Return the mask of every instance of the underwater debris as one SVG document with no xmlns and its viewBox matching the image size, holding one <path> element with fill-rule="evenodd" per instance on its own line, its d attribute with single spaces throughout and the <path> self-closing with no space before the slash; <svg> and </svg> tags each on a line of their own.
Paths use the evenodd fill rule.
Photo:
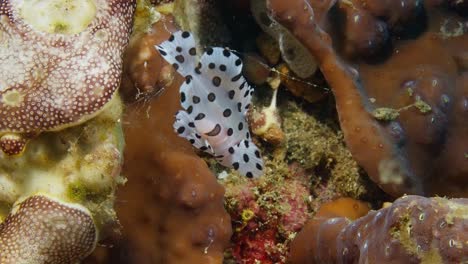
<svg viewBox="0 0 468 264">
<path fill-rule="evenodd" d="M 418 33 L 419 37 L 411 41 L 403 41 L 395 40 L 395 52 L 378 65 L 357 61 L 346 62 L 338 54 L 333 48 L 345 40 L 338 38 L 332 38 L 330 32 L 324 31 L 314 19 L 314 11 L 307 1 L 297 0 L 285 2 L 274 0 L 268 0 L 268 6 L 274 18 L 287 28 L 300 40 L 315 57 L 335 96 L 337 109 L 342 130 L 348 147 L 356 160 L 366 171 L 372 180 L 378 184 L 385 192 L 396 197 L 406 193 L 411 194 L 466 196 L 468 192 L 468 164 L 464 158 L 468 143 L 468 139 L 461 134 L 467 133 L 466 104 L 466 90 L 468 78 L 462 64 L 458 63 L 456 58 L 461 58 L 465 52 L 468 34 L 451 38 L 441 38 L 437 23 L 430 24 L 426 32 L 421 33 L 421 29 L 414 29 L 412 33 Z M 397 7 L 397 2 L 379 2 L 371 8 L 378 8 L 380 3 L 393 3 L 395 7 L 383 10 L 390 12 L 384 16 L 395 20 L 385 22 L 394 27 L 395 36 L 401 36 L 407 28 L 399 29 L 415 19 L 425 19 L 419 16 L 421 9 L 429 15 L 440 16 L 439 10 L 429 5 L 421 6 L 421 1 L 413 1 L 412 5 Z M 380 122 L 372 116 L 373 110 L 383 106 L 395 109 L 410 105 L 418 96 L 424 104 L 400 113 L 395 120 L 388 122 Z M 452 13 L 442 14 L 457 20 L 463 19 Z M 369 102 L 369 98 L 375 98 L 374 103 Z M 355 69 L 351 64 L 358 64 Z M 402 7 L 406 11 L 400 13 Z M 407 94 L 410 87 L 411 94 Z"/>
<path fill-rule="evenodd" d="M 177 113 L 174 129 L 180 136 L 187 139 L 195 147 L 215 157 L 218 162 L 224 166 L 233 168 L 249 178 L 261 176 L 263 169 L 263 163 L 259 150 L 252 140 L 246 120 L 246 114 L 250 107 L 253 90 L 245 80 L 241 73 L 242 63 L 238 56 L 227 49 L 217 48 L 208 48 L 197 64 L 195 40 L 189 32 L 178 31 L 174 33 L 169 40 L 156 47 L 162 56 L 187 80 L 180 86 L 181 104 L 184 109 Z"/>
<path fill-rule="evenodd" d="M 0 95 L 0 138 L 4 137 L 0 146 L 4 152 L 10 155 L 21 154 L 31 134 L 35 135 L 45 131 L 56 131 L 82 123 L 97 115 L 113 98 L 120 81 L 122 61 L 121 56 L 127 43 L 131 26 L 135 1 L 131 0 L 89 1 L 49 1 L 45 2 L 29 1 L 7 1 L 0 1 Z"/>
<path fill-rule="evenodd" d="M 0 225 L 0 262 L 3 264 L 26 263 L 75 263 L 81 261 L 93 251 L 96 245 L 98 236 L 97 228 L 94 223 L 91 214 L 88 209 L 78 204 L 65 203 L 56 199 L 41 194 L 30 197 L 20 202 L 15 206 L 14 213 L 8 216 Z"/>
<path fill-rule="evenodd" d="M 309 221 L 291 244 L 290 262 L 294 264 L 331 263 L 359 263 L 365 261 L 372 263 L 464 263 L 468 261 L 468 254 L 466 224 L 468 220 L 468 199 L 427 198 L 419 196 L 404 196 L 394 202 L 391 206 L 375 211 L 371 211 L 366 215 L 352 222 L 342 211 L 336 215 L 319 216 Z"/>
</svg>

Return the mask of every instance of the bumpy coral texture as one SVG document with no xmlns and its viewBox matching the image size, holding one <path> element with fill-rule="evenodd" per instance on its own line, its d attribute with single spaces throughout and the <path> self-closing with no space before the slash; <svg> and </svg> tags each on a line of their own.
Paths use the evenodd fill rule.
<svg viewBox="0 0 468 264">
<path fill-rule="evenodd" d="M 0 133 L 9 132 L 36 132 L 54 130 L 86 120 L 98 112 L 106 103 L 110 101 L 120 82 L 122 62 L 121 55 L 127 43 L 133 15 L 134 1 L 130 0 L 95 1 L 95 15 L 82 32 L 66 32 L 80 17 L 69 16 L 69 24 L 58 21 L 51 32 L 45 32 L 38 26 L 23 17 L 30 3 L 26 2 L 20 6 L 20 1 L 0 1 L 0 115 Z M 45 12 L 40 9 L 35 12 Z"/>
<path fill-rule="evenodd" d="M 180 109 L 179 87 L 183 80 L 176 74 L 172 85 L 165 88 L 159 96 L 130 105 L 124 121 L 125 127 L 126 148 L 123 174 L 129 178 L 127 185 L 120 191 L 119 198 L 122 202 L 117 208 L 124 238 L 115 244 L 109 253 L 110 261 L 119 261 L 128 263 L 222 263 L 223 252 L 231 233 L 230 219 L 223 206 L 224 189 L 216 182 L 216 178 L 210 171 L 204 161 L 195 154 L 190 143 L 176 134 L 172 126 L 175 120 L 174 114 Z M 159 29 L 157 33 L 159 38 L 152 34 L 143 35 L 141 41 L 149 46 L 142 45 L 139 51 L 135 49 L 131 53 L 138 55 L 126 57 L 126 63 L 134 63 L 142 58 L 141 54 L 145 54 L 146 47 L 153 48 L 167 39 L 171 33 L 165 30 L 174 26 L 167 17 L 163 17 L 155 27 Z M 154 51 L 153 56 L 146 57 L 149 64 L 163 61 L 158 53 Z M 142 76 L 137 73 L 130 76 Z"/>
<path fill-rule="evenodd" d="M 463 263 L 468 261 L 468 233 L 466 227 L 468 220 L 468 199 L 460 199 L 428 198 L 417 196 L 406 196 L 397 200 L 389 207 L 373 211 L 353 222 L 346 217 L 318 217 L 310 221 L 293 242 L 291 253 L 291 263 L 297 263 L 384 263 Z"/>
<path fill-rule="evenodd" d="M 345 29 L 344 36 L 332 38 L 324 29 L 337 34 L 332 28 L 314 19 L 325 15 L 316 13 L 307 1 L 297 0 L 287 2 L 271 0 L 268 5 L 271 14 L 297 37 L 316 58 L 323 73 L 334 93 L 341 126 L 347 144 L 356 160 L 382 189 L 391 195 L 399 196 L 405 193 L 462 196 L 467 195 L 468 164 L 466 160 L 467 139 L 463 135 L 467 133 L 468 89 L 465 54 L 468 43 L 468 35 L 463 27 L 463 19 L 437 5 L 442 3 L 427 2 L 425 6 L 419 1 L 405 1 L 405 8 L 395 6 L 389 1 L 374 1 L 364 8 L 353 1 L 338 1 L 337 6 L 347 12 L 362 12 L 354 15 L 356 19 L 348 18 L 346 25 L 354 29 Z M 332 42 L 349 47 L 347 54 L 384 60 L 380 65 L 374 65 L 354 60 L 352 56 L 343 56 L 333 48 Z M 385 57 L 378 51 L 387 40 L 380 35 L 382 22 L 392 31 L 388 41 L 392 40 L 391 57 Z M 427 30 L 418 28 L 405 32 L 407 25 L 417 23 L 428 24 Z M 403 42 L 398 40 L 409 36 L 403 33 L 413 33 L 420 37 L 416 40 Z M 444 23 L 460 25 L 454 29 L 443 27 Z M 354 69 L 350 63 L 344 61 L 344 57 L 360 67 Z M 359 25 L 366 16 L 373 21 Z M 337 15 L 330 11 L 329 22 Z M 375 30 L 369 31 L 367 26 L 372 24 Z M 382 13 L 385 21 L 376 19 Z M 371 31 L 377 34 L 368 36 Z"/>
<path fill-rule="evenodd" d="M 241 180 L 233 176 L 224 183 L 227 189 L 226 196 L 226 206 L 231 215 L 235 232 L 231 239 L 232 246 L 229 251 L 236 263 L 252 264 L 259 263 L 271 264 L 276 263 L 286 263 L 288 247 L 291 235 L 298 232 L 309 216 L 308 200 L 310 187 L 304 176 L 299 179 L 292 178 L 284 179 L 282 173 L 289 173 L 285 163 L 281 166 L 275 167 L 257 182 Z M 267 162 L 266 166 L 273 166 Z"/>
<path fill-rule="evenodd" d="M 37 195 L 29 198 L 19 204 L 19 208 L 12 214 L 8 216 L 0 226 L 0 262 L 5 264 L 22 263 L 47 263 L 62 264 L 78 262 L 91 253 L 94 248 L 97 241 L 97 231 L 92 218 L 87 210 L 80 207 L 69 204 L 65 204 L 41 195 Z"/>
</svg>

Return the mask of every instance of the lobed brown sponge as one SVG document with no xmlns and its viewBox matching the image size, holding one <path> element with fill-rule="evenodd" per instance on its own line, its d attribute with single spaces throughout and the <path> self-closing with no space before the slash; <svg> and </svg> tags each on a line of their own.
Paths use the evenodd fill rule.
<svg viewBox="0 0 468 264">
<path fill-rule="evenodd" d="M 468 199 L 427 198 L 418 196 L 406 196 L 396 200 L 391 206 L 372 212 L 352 222 L 344 214 L 326 217 L 320 216 L 310 220 L 292 243 L 290 258 L 291 263 L 399 263 L 465 263 L 468 259 L 468 234 L 467 230 L 468 218 Z"/>
<path fill-rule="evenodd" d="M 462 18 L 441 8 L 439 3 L 424 6 L 428 17 L 428 30 L 413 41 L 396 41 L 389 57 L 377 65 L 351 60 L 347 61 L 336 52 L 334 46 L 342 41 L 330 35 L 315 18 L 315 11 L 307 1 L 295 0 L 286 2 L 271 0 L 268 4 L 271 15 L 293 33 L 316 58 L 320 68 L 334 93 L 341 126 L 346 142 L 354 157 L 374 181 L 386 192 L 397 197 L 406 193 L 413 194 L 463 196 L 468 195 L 468 164 L 466 160 L 466 151 L 468 143 L 462 135 L 467 133 L 467 122 L 466 118 L 467 105 L 466 50 L 468 39 Z M 382 9 L 389 15 L 399 9 Z M 338 5 L 352 4 L 352 1 L 341 0 Z M 409 20 L 396 17 L 394 24 Z M 419 1 L 413 1 L 414 11 Z M 378 5 L 372 9 L 377 15 Z M 457 25 L 449 28 L 447 24 Z"/>
</svg>

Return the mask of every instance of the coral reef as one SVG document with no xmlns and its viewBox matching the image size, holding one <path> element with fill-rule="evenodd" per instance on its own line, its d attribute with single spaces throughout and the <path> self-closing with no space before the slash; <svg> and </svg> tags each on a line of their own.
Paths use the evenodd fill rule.
<svg viewBox="0 0 468 264">
<path fill-rule="evenodd" d="M 0 263 L 73 263 L 81 260 L 93 251 L 98 241 L 106 237 L 110 228 L 117 223 L 114 208 L 114 193 L 117 186 L 126 180 L 120 176 L 122 161 L 123 139 L 120 120 L 123 106 L 117 90 L 120 84 L 123 51 L 127 44 L 133 18 L 134 1 L 60 1 L 0 1 L 0 143 L 0 202 Z"/>
<path fill-rule="evenodd" d="M 23 151 L 28 139 L 43 131 L 55 131 L 84 122 L 95 116 L 110 102 L 119 86 L 122 62 L 121 54 L 127 43 L 133 15 L 134 1 L 107 1 L 101 0 L 94 3 L 90 1 L 64 1 L 56 0 L 45 3 L 9 1 L 0 2 L 0 87 L 0 138 L 2 150 L 9 155 L 18 155 Z"/>
<path fill-rule="evenodd" d="M 195 36 L 199 36 L 198 43 L 201 47 L 209 45 L 210 46 L 224 46 L 232 39 L 229 31 L 224 23 L 219 10 L 222 4 L 218 1 L 214 0 L 175 0 L 174 5 L 173 14 L 177 23 L 181 29 L 192 32 Z"/>
<path fill-rule="evenodd" d="M 123 138 L 120 121 L 122 106 L 119 96 L 116 95 L 103 112 L 96 117 L 81 125 L 55 132 L 43 133 L 29 143 L 28 149 L 20 157 L 9 157 L 4 154 L 0 155 L 0 220 L 3 220 L 0 230 L 0 239 L 8 239 L 10 228 L 16 228 L 20 232 L 27 232 L 32 220 L 35 225 L 51 225 L 49 232 L 52 236 L 54 228 L 61 232 L 60 227 L 68 228 L 66 223 L 58 218 L 54 221 L 46 217 L 40 217 L 34 218 L 33 214 L 42 212 L 40 201 L 57 204 L 56 214 L 67 214 L 67 208 L 76 208 L 93 221 L 93 232 L 99 233 L 99 240 L 107 235 L 107 229 L 115 224 L 116 216 L 113 207 L 115 198 L 114 193 L 117 186 L 125 181 L 120 175 L 122 159 Z M 46 245 L 53 247 L 53 241 L 47 244 L 41 234 L 41 239 L 28 239 L 29 247 L 22 249 L 24 254 L 37 247 L 47 251 Z M 85 246 L 80 244 L 80 239 L 67 241 L 59 241 L 55 243 L 65 243 L 78 249 Z M 91 249 L 89 245 L 82 252 L 72 256 L 76 260 L 82 258 L 94 248 L 94 241 Z M 35 219 L 28 219 L 24 216 L 18 215 L 18 208 L 23 206 L 30 209 L 25 211 L 25 215 L 30 215 Z M 16 257 L 23 257 L 28 255 L 17 256 L 8 256 L 9 263 L 16 263 Z M 29 198 L 46 195 L 48 198 Z M 36 200 L 39 199 L 37 203 L 27 202 Z M 78 227 L 70 226 L 71 230 Z M 35 205 L 39 211 L 34 211 Z M 21 216 L 20 220 L 14 220 Z M 58 210 L 64 208 L 63 212 Z"/>
<path fill-rule="evenodd" d="M 269 152 L 265 165 L 265 175 L 254 181 L 248 181 L 233 173 L 219 172 L 218 176 L 223 176 L 221 183 L 226 187 L 226 207 L 231 216 L 234 230 L 226 261 L 236 263 L 287 263 L 287 255 L 290 242 L 306 221 L 317 209 L 322 203 L 340 196 L 350 196 L 356 198 L 371 198 L 378 200 L 383 198 L 377 187 L 368 182 L 359 172 L 358 166 L 347 149 L 343 145 L 342 136 L 293 102 L 278 105 L 278 111 L 283 119 L 284 139 L 284 145 L 274 145 L 275 150 Z"/>
<path fill-rule="evenodd" d="M 180 108 L 180 94 L 178 88 L 184 79 L 173 72 L 172 85 L 164 88 L 158 96 L 149 97 L 142 95 L 144 99 L 129 105 L 123 122 L 126 141 L 125 157 L 123 173 L 130 180 L 120 191 L 117 209 L 124 236 L 111 242 L 114 246 L 100 256 L 108 262 L 136 263 L 221 263 L 224 249 L 228 242 L 231 232 L 230 219 L 223 206 L 224 188 L 217 183 L 216 179 L 203 160 L 199 158 L 188 141 L 178 136 L 173 129 L 175 114 Z M 133 64 L 143 58 L 150 64 L 154 65 L 162 60 L 158 52 L 146 57 L 146 47 L 158 45 L 172 34 L 167 29 L 173 27 L 169 18 L 163 15 L 153 28 L 159 31 L 141 35 L 141 50 L 134 49 L 131 56 L 126 57 L 125 64 Z M 95 259 L 89 261 L 96 261 L 100 255 L 96 254 Z M 130 76 L 142 76 L 139 72 Z"/>
<path fill-rule="evenodd" d="M 277 41 L 283 59 L 288 65 L 294 73 L 303 78 L 311 76 L 317 70 L 317 64 L 312 54 L 310 54 L 304 46 L 286 29 L 281 25 L 270 19 L 267 15 L 266 1 L 260 0 L 251 0 L 251 7 L 252 13 L 263 31 L 267 33 Z"/>
<path fill-rule="evenodd" d="M 468 199 L 460 199 L 428 198 L 417 196 L 405 196 L 397 200 L 390 206 L 370 213 L 352 222 L 344 213 L 335 215 L 321 216 L 310 220 L 292 243 L 290 259 L 291 263 L 359 263 L 363 262 L 376 263 L 463 263 L 468 261 L 468 234 L 466 230 L 466 224 L 468 220 Z"/>
<path fill-rule="evenodd" d="M 135 22 L 131 38 L 128 46 L 124 54 L 123 77 L 120 89 L 123 98 L 126 102 L 131 103 L 137 100 L 144 100 L 163 91 L 165 87 L 170 85 L 174 77 L 174 70 L 171 65 L 164 63 L 165 61 L 154 47 L 154 43 L 160 43 L 165 40 L 165 34 L 160 33 L 167 30 L 176 31 L 172 15 L 163 16 L 154 9 L 156 8 L 143 1 L 139 1 L 136 9 L 135 18 Z"/>
<path fill-rule="evenodd" d="M 244 263 L 248 264 L 261 263 L 286 263 L 288 245 L 295 232 L 299 231 L 309 216 L 309 191 L 310 185 L 305 174 L 299 175 L 290 175 L 290 170 L 285 162 L 267 162 L 265 175 L 257 181 L 246 181 L 238 176 L 232 175 L 226 178 L 223 184 L 226 188 L 226 206 L 231 215 L 233 222 L 234 234 L 231 240 L 232 246 L 229 251 L 232 256 L 227 259 L 234 259 L 236 263 Z"/>
<path fill-rule="evenodd" d="M 305 1 L 298 0 L 285 2 L 272 0 L 267 3 L 272 16 L 292 33 L 316 57 L 320 68 L 334 93 L 341 126 L 346 142 L 354 157 L 376 183 L 385 191 L 394 196 L 399 196 L 405 193 L 463 196 L 468 194 L 466 152 L 467 142 L 460 133 L 466 133 L 466 84 L 463 47 L 467 47 L 468 35 L 463 33 L 452 35 L 443 34 L 438 23 L 430 23 L 427 31 L 417 39 L 409 42 L 394 40 L 395 44 L 390 57 L 377 66 L 363 62 L 345 61 L 333 48 L 333 42 L 342 43 L 342 39 L 329 34 L 320 27 L 321 21 L 316 21 L 315 16 L 321 17 L 325 15 L 314 14 L 314 9 Z M 368 5 L 375 12 L 381 8 L 388 13 L 387 17 L 395 19 L 385 22 L 395 28 L 392 32 L 417 18 L 421 19 L 417 10 L 424 9 L 429 21 L 445 20 L 464 21 L 454 14 L 441 14 L 442 10 L 432 5 L 421 6 L 421 1 L 414 1 L 402 12 L 397 8 L 389 8 L 382 4 L 391 2 L 377 1 L 376 6 Z M 377 120 L 372 114 L 392 109 L 401 112 L 391 120 Z M 351 43 L 365 42 L 368 36 L 360 37 L 359 32 L 367 32 L 365 26 L 352 30 L 359 41 Z M 339 5 L 355 5 L 350 1 L 339 1 Z M 371 55 L 376 52 L 363 50 Z M 389 16 L 398 12 L 397 16 Z"/>
<path fill-rule="evenodd" d="M 74 263 L 80 261 L 94 250 L 97 239 L 97 231 L 89 211 L 85 208 L 76 204 L 67 204 L 42 195 L 30 197 L 20 203 L 13 214 L 8 216 L 0 226 L 0 262 L 5 264 L 22 263 L 50 263 L 59 264 Z"/>
</svg>

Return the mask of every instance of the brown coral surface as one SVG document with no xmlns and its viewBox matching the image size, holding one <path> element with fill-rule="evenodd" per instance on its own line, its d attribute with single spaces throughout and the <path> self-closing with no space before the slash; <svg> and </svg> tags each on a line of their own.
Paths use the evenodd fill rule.
<svg viewBox="0 0 468 264">
<path fill-rule="evenodd" d="M 389 207 L 374 211 L 352 222 L 343 214 L 334 218 L 330 216 L 326 217 L 321 216 L 310 220 L 292 243 L 290 259 L 291 263 L 387 263 L 465 263 L 468 259 L 468 234 L 467 230 L 468 218 L 468 199 L 460 199 L 428 198 L 417 196 L 406 196 L 397 200 Z"/>
<path fill-rule="evenodd" d="M 224 188 L 218 184 L 215 177 L 208 168 L 205 162 L 196 155 L 189 142 L 175 134 L 172 126 L 175 120 L 175 112 L 180 109 L 179 87 L 182 81 L 181 76 L 173 76 L 173 83 L 157 96 L 132 104 L 128 107 L 124 121 L 126 144 L 123 174 L 128 178 L 128 184 L 120 191 L 117 210 L 122 227 L 123 237 L 119 242 L 112 241 L 116 248 L 107 251 L 104 263 L 182 263 L 221 263 L 224 249 L 229 239 L 231 232 L 230 219 L 223 206 Z M 156 26 L 158 37 L 150 34 L 143 38 L 140 52 L 145 53 L 148 47 L 159 44 L 170 36 L 165 26 Z M 133 56 L 129 57 L 127 63 L 135 65 L 142 56 L 134 49 Z M 158 54 L 147 57 L 149 65 L 160 63 L 161 59 Z M 164 18 L 159 23 L 171 22 Z M 134 79 L 144 75 L 134 74 Z M 100 259 L 98 252 L 94 260 Z"/>
<path fill-rule="evenodd" d="M 349 35 L 343 39 L 324 31 L 315 19 L 314 11 L 307 1 L 297 0 L 288 2 L 271 0 L 269 6 L 272 15 L 298 38 L 318 60 L 320 68 L 330 85 L 335 96 L 341 126 L 348 146 L 358 162 L 375 182 L 386 192 L 397 197 L 405 193 L 434 195 L 468 196 L 468 164 L 465 159 L 468 143 L 463 135 L 467 133 L 468 122 L 466 118 L 468 109 L 466 67 L 466 47 L 468 47 L 468 38 L 464 24 L 466 20 L 446 11 L 434 4 L 423 6 L 421 1 L 415 1 L 402 13 L 396 6 L 387 6 L 390 1 L 377 1 L 361 11 L 368 15 L 381 12 L 387 12 L 383 23 L 394 30 L 390 31 L 393 43 L 390 56 L 377 65 L 350 59 L 342 55 L 334 49 L 333 42 L 340 44 L 352 42 Z M 415 20 L 421 23 L 429 22 L 428 29 L 415 40 L 402 40 L 404 24 Z M 352 1 L 341 0 L 338 5 L 350 5 L 355 9 L 361 8 Z M 361 33 L 368 32 L 366 27 L 356 27 L 349 32 Z M 451 31 L 444 26 L 446 22 L 460 26 Z M 362 52 L 372 57 L 375 52 L 364 49 L 358 52 L 362 56 Z M 364 42 L 369 36 L 357 36 L 352 36 Z M 345 25 L 360 21 L 358 17 Z M 413 33 L 417 34 L 422 29 L 414 29 Z M 370 40 L 374 41 L 379 37 L 371 36 Z M 425 16 L 420 17 L 418 12 L 424 12 Z"/>
</svg>

